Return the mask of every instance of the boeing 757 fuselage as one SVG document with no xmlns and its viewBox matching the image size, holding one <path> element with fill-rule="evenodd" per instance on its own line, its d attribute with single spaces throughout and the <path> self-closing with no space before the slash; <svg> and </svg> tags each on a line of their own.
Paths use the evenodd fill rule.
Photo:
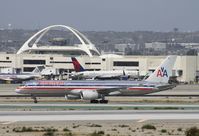
<svg viewBox="0 0 199 136">
<path fill-rule="evenodd" d="M 176 56 L 168 56 L 156 70 L 144 81 L 121 81 L 115 80 L 117 81 L 105 80 L 107 81 L 92 80 L 64 81 L 43 80 L 33 81 L 26 82 L 26 83 L 16 89 L 16 92 L 22 94 L 30 94 L 34 99 L 36 103 L 36 97 L 47 96 L 64 96 L 69 99 L 78 99 L 91 100 L 91 103 L 95 103 L 99 102 L 102 103 L 106 103 L 109 101 L 105 100 L 105 96 L 123 96 L 142 95 L 156 92 L 173 88 L 175 86 L 168 83 L 169 79 L 169 77 L 172 73 L 172 69 L 176 59 Z M 102 99 L 100 101 L 96 100 L 98 99 Z"/>
</svg>

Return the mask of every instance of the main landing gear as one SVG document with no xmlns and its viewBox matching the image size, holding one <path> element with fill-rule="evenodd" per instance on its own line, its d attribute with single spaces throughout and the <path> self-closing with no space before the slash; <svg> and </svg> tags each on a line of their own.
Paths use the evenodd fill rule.
<svg viewBox="0 0 199 136">
<path fill-rule="evenodd" d="M 101 100 L 98 102 L 106 104 L 108 103 L 108 100 Z"/>
<path fill-rule="evenodd" d="M 107 104 L 108 102 L 108 100 L 105 100 L 105 96 L 103 95 L 100 97 L 103 99 L 99 100 L 94 99 L 96 100 L 90 100 L 90 103 L 100 103 Z"/>
<path fill-rule="evenodd" d="M 38 103 L 38 101 L 36 97 L 34 96 L 30 97 L 34 100 L 34 103 Z"/>
<path fill-rule="evenodd" d="M 107 104 L 108 102 L 108 100 L 90 100 L 90 103 L 102 103 Z"/>
</svg>

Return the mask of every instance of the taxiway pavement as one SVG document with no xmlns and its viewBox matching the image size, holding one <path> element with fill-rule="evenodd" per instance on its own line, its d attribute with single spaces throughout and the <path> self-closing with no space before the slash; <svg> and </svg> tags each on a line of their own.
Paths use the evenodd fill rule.
<svg viewBox="0 0 199 136">
<path fill-rule="evenodd" d="M 101 111 L 0 111 L 0 122 L 4 123 L 7 122 L 11 123 L 16 122 L 21 122 L 28 121 L 32 122 L 39 121 L 101 121 L 105 121 L 110 120 L 108 121 L 129 120 L 137 120 L 137 122 L 142 122 L 150 120 L 199 120 L 199 110 L 194 110 L 196 111 L 190 110 L 185 110 L 187 111 L 181 110 L 176 110 L 178 111 L 173 110 L 169 111 L 161 110 L 142 110 L 144 111 L 138 110 L 140 111 L 134 110 L 126 110 L 122 111 L 116 110 L 111 111 L 109 110 L 103 110 Z"/>
<path fill-rule="evenodd" d="M 85 107 L 137 107 L 141 108 L 148 107 L 160 107 L 165 108 L 169 107 L 188 108 L 199 108 L 199 105 L 197 104 L 168 104 L 148 103 L 136 104 L 138 103 L 131 104 L 133 103 L 119 103 L 103 104 L 97 104 L 75 103 L 36 103 L 38 104 L 32 103 L 2 103 L 0 104 L 0 108 L 3 107 L 67 107 Z"/>
</svg>

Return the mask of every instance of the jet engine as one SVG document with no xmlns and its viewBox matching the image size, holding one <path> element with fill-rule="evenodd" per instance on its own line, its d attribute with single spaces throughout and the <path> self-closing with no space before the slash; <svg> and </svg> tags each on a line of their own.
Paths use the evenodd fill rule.
<svg viewBox="0 0 199 136">
<path fill-rule="evenodd" d="M 93 90 L 84 90 L 83 92 L 82 90 L 80 94 L 82 99 L 87 100 L 94 100 L 100 98 L 101 98 L 101 97 L 97 91 Z"/>
</svg>

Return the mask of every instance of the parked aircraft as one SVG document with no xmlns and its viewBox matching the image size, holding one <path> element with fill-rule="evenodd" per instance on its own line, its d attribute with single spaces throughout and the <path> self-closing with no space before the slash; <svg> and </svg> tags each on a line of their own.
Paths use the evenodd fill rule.
<svg viewBox="0 0 199 136">
<path fill-rule="evenodd" d="M 138 77 L 138 71 L 131 71 L 119 70 L 115 70 L 103 71 L 105 70 L 97 71 L 86 71 L 78 61 L 76 58 L 72 57 L 72 59 L 71 57 L 75 71 L 75 73 L 72 73 L 73 76 L 82 78 L 87 79 L 99 79 L 103 80 L 110 79 L 128 79 L 128 77 Z"/>
<path fill-rule="evenodd" d="M 62 81 L 55 81 L 49 80 L 31 81 L 27 82 L 21 86 L 16 89 L 16 92 L 20 94 L 27 94 L 31 95 L 34 100 L 35 104 L 37 101 L 36 97 L 49 96 L 65 96 L 65 98 L 70 99 L 77 99 L 90 100 L 91 103 L 108 103 L 108 100 L 105 100 L 105 96 L 123 96 L 142 95 L 152 93 L 169 89 L 171 89 L 175 86 L 168 83 L 169 79 L 169 78 L 172 74 L 172 69 L 174 65 L 176 58 L 176 56 L 168 56 L 154 72 L 144 81 L 136 81 L 108 80 L 104 81 L 104 80 L 83 80 Z"/>
<path fill-rule="evenodd" d="M 30 73 L 21 73 L 17 74 L 11 73 L 0 73 L 0 80 L 9 81 L 20 81 L 31 80 L 37 78 L 41 78 L 40 70 L 44 68 L 42 67 L 37 67 Z"/>
</svg>

